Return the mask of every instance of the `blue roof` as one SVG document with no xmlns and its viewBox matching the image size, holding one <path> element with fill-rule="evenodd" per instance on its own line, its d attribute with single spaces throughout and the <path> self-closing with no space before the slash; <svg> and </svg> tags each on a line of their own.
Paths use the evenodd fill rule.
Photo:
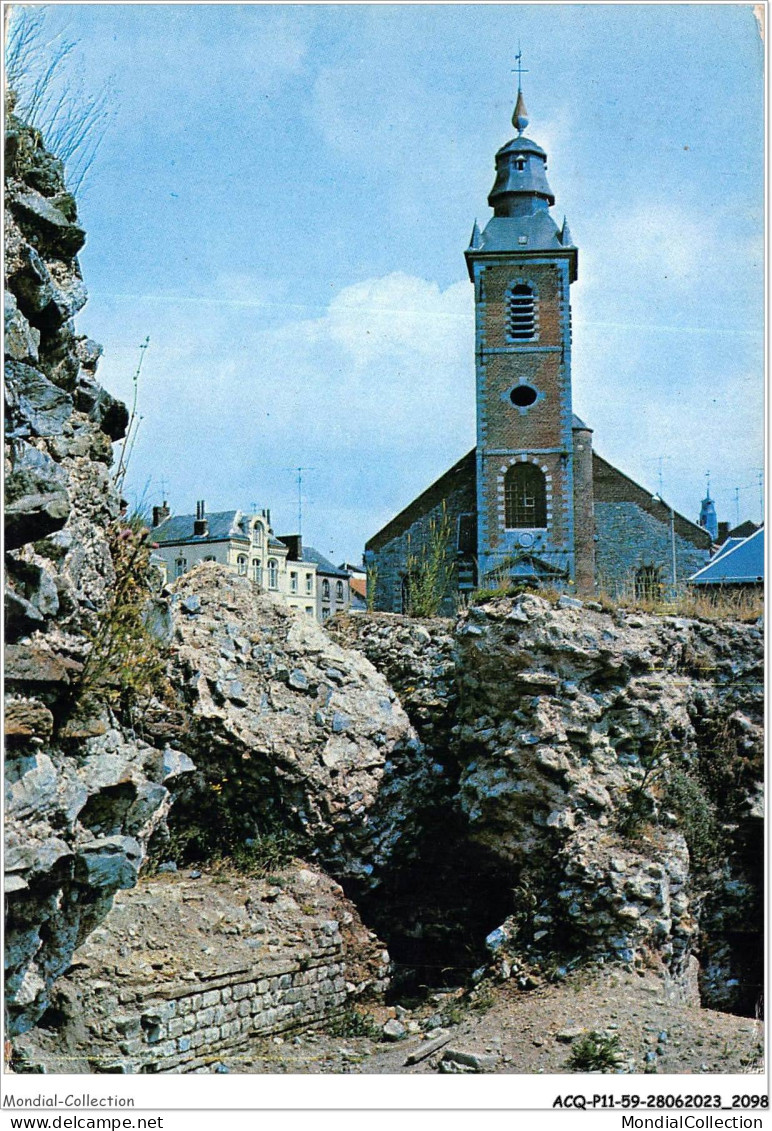
<svg viewBox="0 0 772 1131">
<path fill-rule="evenodd" d="M 764 581 L 764 531 L 763 527 L 747 538 L 740 540 L 723 553 L 719 552 L 709 563 L 690 578 L 690 583 L 697 585 L 744 584 L 757 584 Z"/>
<path fill-rule="evenodd" d="M 729 551 L 742 543 L 745 539 L 741 538 L 735 538 L 729 537 L 720 547 L 711 559 L 711 563 L 717 560 Z"/>
<path fill-rule="evenodd" d="M 328 575 L 344 579 L 348 579 L 350 575 L 348 571 L 337 567 L 328 559 L 318 551 L 311 546 L 303 545 L 302 552 L 302 560 L 305 561 L 315 563 L 317 567 L 317 573 Z"/>
</svg>

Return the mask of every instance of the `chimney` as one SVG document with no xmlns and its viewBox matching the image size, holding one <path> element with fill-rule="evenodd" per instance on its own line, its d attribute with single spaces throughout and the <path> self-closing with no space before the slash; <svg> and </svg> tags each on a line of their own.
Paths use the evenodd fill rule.
<svg viewBox="0 0 772 1131">
<path fill-rule="evenodd" d="M 288 547 L 288 561 L 298 561 L 302 560 L 302 542 L 301 535 L 284 535 L 280 536 L 280 540 Z"/>
<path fill-rule="evenodd" d="M 196 518 L 194 522 L 194 526 L 193 535 L 199 537 L 206 537 L 208 534 L 208 521 L 205 516 L 205 500 L 199 500 L 196 505 Z"/>
<path fill-rule="evenodd" d="M 152 526 L 155 528 L 167 520 L 170 516 L 170 510 L 165 499 L 161 506 L 154 506 L 152 513 Z"/>
</svg>

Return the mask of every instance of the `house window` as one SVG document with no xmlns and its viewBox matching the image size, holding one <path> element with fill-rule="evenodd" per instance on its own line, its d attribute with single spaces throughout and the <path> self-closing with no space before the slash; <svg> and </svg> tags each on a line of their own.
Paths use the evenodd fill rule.
<svg viewBox="0 0 772 1131">
<path fill-rule="evenodd" d="M 258 521 L 252 528 L 252 545 L 259 548 L 262 544 L 262 526 Z"/>
<path fill-rule="evenodd" d="M 214 555 L 208 555 L 203 558 L 203 561 L 208 562 L 212 562 L 216 561 L 216 559 Z"/>
<path fill-rule="evenodd" d="M 546 488 L 544 475 L 539 468 L 529 463 L 518 463 L 509 468 L 504 480 L 505 528 L 545 528 L 547 524 L 546 515 Z"/>
<path fill-rule="evenodd" d="M 533 339 L 536 332 L 536 297 L 532 288 L 526 284 L 516 284 L 509 290 L 507 298 L 507 331 L 510 339 L 519 340 Z"/>
<path fill-rule="evenodd" d="M 635 572 L 635 597 L 639 600 L 658 600 L 662 595 L 663 586 L 660 567 L 652 565 L 643 565 Z"/>
<path fill-rule="evenodd" d="M 178 578 L 182 576 L 187 571 L 187 559 L 183 557 L 178 557 L 175 561 L 175 577 Z"/>
<path fill-rule="evenodd" d="M 305 576 L 306 594 L 311 595 L 313 592 L 313 574 L 307 573 Z"/>
<path fill-rule="evenodd" d="M 252 571 L 253 581 L 258 585 L 262 585 L 262 566 L 259 559 L 253 559 L 252 566 Z"/>
<path fill-rule="evenodd" d="M 336 600 L 340 602 L 344 601 L 344 591 L 343 582 L 339 579 L 336 584 Z"/>
<path fill-rule="evenodd" d="M 278 562 L 274 559 L 270 559 L 268 562 L 268 584 L 270 589 L 278 589 Z"/>
<path fill-rule="evenodd" d="M 322 621 L 330 620 L 331 612 L 329 608 L 326 607 L 322 609 Z"/>
<path fill-rule="evenodd" d="M 293 593 L 298 593 L 298 576 L 297 572 L 290 572 L 290 591 Z"/>
<path fill-rule="evenodd" d="M 247 572 L 247 555 L 238 555 L 237 560 L 238 574 L 241 576 L 246 576 Z"/>
<path fill-rule="evenodd" d="M 326 600 L 330 600 L 330 584 L 328 579 L 324 579 L 322 583 L 322 598 Z"/>
<path fill-rule="evenodd" d="M 313 606 L 306 606 L 305 610 L 307 615 L 311 616 L 313 617 L 315 612 Z"/>
</svg>

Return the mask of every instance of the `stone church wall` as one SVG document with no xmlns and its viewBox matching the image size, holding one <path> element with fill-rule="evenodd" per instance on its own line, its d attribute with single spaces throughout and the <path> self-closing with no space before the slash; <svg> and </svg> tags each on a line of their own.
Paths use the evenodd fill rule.
<svg viewBox="0 0 772 1131">
<path fill-rule="evenodd" d="M 603 502 L 596 499 L 594 513 L 596 536 L 596 575 L 599 589 L 608 591 L 612 595 L 633 589 L 636 569 L 644 565 L 660 566 L 662 579 L 666 586 L 672 582 L 671 528 L 632 501 Z M 682 582 L 708 561 L 708 551 L 695 546 L 676 531 L 676 563 L 678 580 Z"/>
<path fill-rule="evenodd" d="M 473 451 L 430 488 L 368 544 L 365 556 L 368 567 L 377 571 L 375 586 L 375 607 L 381 611 L 403 612 L 403 583 L 408 571 L 408 560 L 410 556 L 419 558 L 430 550 L 432 539 L 432 523 L 439 523 L 443 516 L 443 508 L 451 526 L 452 538 L 447 552 L 455 565 L 457 556 L 459 521 L 462 515 L 474 515 L 476 510 L 474 453 Z M 440 614 L 453 615 L 456 610 L 457 598 L 456 579 L 454 574 L 451 594 L 445 602 Z"/>
</svg>

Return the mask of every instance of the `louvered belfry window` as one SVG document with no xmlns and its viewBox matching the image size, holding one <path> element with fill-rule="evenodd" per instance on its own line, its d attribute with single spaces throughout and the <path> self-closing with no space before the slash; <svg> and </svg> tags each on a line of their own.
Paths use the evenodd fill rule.
<svg viewBox="0 0 772 1131">
<path fill-rule="evenodd" d="M 536 332 L 536 298 L 533 288 L 526 284 L 515 284 L 508 293 L 507 316 L 507 330 L 510 338 L 516 340 L 525 340 L 533 338 Z"/>
<path fill-rule="evenodd" d="M 519 528 L 545 528 L 547 524 L 546 517 L 546 488 L 544 475 L 538 467 L 528 463 L 520 463 L 508 468 L 504 482 L 505 510 L 505 525 L 506 529 Z"/>
</svg>

